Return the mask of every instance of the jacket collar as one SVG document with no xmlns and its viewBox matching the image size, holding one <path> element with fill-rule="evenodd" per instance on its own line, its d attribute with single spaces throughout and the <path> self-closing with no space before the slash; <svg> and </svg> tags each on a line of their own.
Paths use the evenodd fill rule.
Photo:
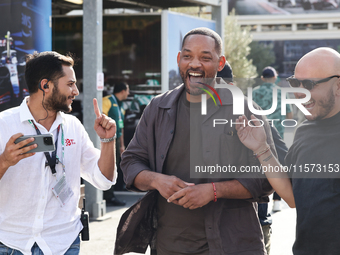
<svg viewBox="0 0 340 255">
<path fill-rule="evenodd" d="M 164 97 L 159 104 L 159 107 L 162 108 L 168 109 L 173 107 L 175 105 L 176 107 L 176 102 L 177 102 L 181 94 L 184 90 L 184 84 L 181 84 L 181 85 L 172 90 L 168 91 L 161 95 L 159 95 Z"/>
</svg>

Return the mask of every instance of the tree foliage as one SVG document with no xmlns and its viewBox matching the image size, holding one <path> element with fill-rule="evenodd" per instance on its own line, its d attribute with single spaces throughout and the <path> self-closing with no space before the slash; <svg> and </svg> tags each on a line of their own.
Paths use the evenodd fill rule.
<svg viewBox="0 0 340 255">
<path fill-rule="evenodd" d="M 237 78 L 255 78 L 257 75 L 256 68 L 253 64 L 252 60 L 247 58 L 251 50 L 249 46 L 252 41 L 252 36 L 250 33 L 250 27 L 242 28 L 237 22 L 235 14 L 235 10 L 230 11 L 230 15 L 225 18 L 224 45 L 224 53 L 227 60 L 230 64 L 233 70 L 233 75 Z"/>
<path fill-rule="evenodd" d="M 248 59 L 252 59 L 253 63 L 256 67 L 258 76 L 260 77 L 263 69 L 264 67 L 269 66 L 274 64 L 276 59 L 275 54 L 273 50 L 273 45 L 271 44 L 267 45 L 259 42 L 257 41 L 253 41 L 250 45 L 251 50 L 249 55 L 247 57 Z"/>
</svg>

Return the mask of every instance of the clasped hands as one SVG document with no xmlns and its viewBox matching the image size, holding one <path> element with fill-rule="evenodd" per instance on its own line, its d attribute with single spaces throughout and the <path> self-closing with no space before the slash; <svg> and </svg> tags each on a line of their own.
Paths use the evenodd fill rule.
<svg viewBox="0 0 340 255">
<path fill-rule="evenodd" d="M 194 209 L 199 208 L 207 204 L 214 199 L 214 194 L 213 187 L 211 183 L 197 184 L 184 182 L 184 181 L 174 176 L 170 176 L 162 174 L 157 181 L 158 185 L 157 189 L 164 198 L 167 199 L 167 202 L 176 204 L 177 205 L 185 207 L 183 208 Z"/>
</svg>

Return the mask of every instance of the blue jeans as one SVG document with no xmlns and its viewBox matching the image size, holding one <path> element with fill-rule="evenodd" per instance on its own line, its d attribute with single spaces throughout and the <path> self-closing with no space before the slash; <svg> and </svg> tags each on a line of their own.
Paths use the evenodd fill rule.
<svg viewBox="0 0 340 255">
<path fill-rule="evenodd" d="M 78 255 L 80 250 L 80 240 L 79 235 L 64 255 Z M 0 242 L 0 255 L 23 255 L 20 251 L 12 249 L 4 245 Z M 43 255 L 43 253 L 36 243 L 35 243 L 31 249 L 32 255 Z"/>
</svg>

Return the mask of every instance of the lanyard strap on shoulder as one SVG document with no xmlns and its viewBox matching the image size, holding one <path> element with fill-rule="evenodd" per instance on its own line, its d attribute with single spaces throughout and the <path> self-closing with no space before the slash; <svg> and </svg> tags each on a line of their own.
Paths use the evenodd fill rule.
<svg viewBox="0 0 340 255">
<path fill-rule="evenodd" d="M 55 149 L 52 153 L 52 158 L 48 152 L 44 152 L 47 162 L 51 169 L 52 174 L 55 175 L 56 175 L 56 171 L 55 167 L 57 162 L 57 157 L 56 155 L 58 143 L 58 139 L 60 127 L 60 124 L 57 129 L 57 135 L 55 143 Z M 37 126 L 35 124 L 32 120 L 29 120 L 29 121 L 35 129 L 37 134 L 40 135 L 41 135 L 41 133 Z"/>
</svg>

